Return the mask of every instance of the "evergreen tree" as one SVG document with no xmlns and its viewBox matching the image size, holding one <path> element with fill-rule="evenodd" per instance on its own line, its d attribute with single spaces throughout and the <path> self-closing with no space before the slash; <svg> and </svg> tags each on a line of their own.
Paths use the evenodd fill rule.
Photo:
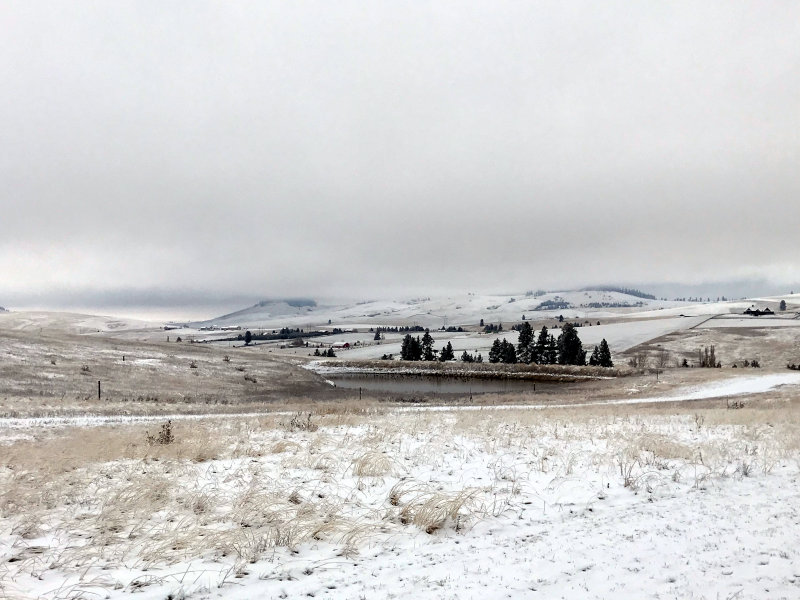
<svg viewBox="0 0 800 600">
<path fill-rule="evenodd" d="M 504 338 L 501 344 L 501 361 L 504 363 L 513 364 L 517 362 L 517 358 L 516 351 L 514 345 L 510 343 Z"/>
<path fill-rule="evenodd" d="M 583 349 L 575 327 L 570 323 L 566 323 L 563 327 L 558 339 L 558 363 L 572 365 L 586 365 L 586 353 Z"/>
<path fill-rule="evenodd" d="M 411 360 L 410 356 L 411 336 L 409 333 L 403 339 L 401 346 L 401 360 Z"/>
<path fill-rule="evenodd" d="M 531 353 L 531 362 L 546 364 L 548 364 L 546 357 L 546 353 L 549 337 L 547 326 L 543 326 Z"/>
<path fill-rule="evenodd" d="M 599 355 L 597 364 L 602 367 L 613 367 L 613 362 L 611 357 L 611 353 L 607 341 L 604 339 L 602 339 L 599 348 L 598 353 Z"/>
<path fill-rule="evenodd" d="M 408 333 L 403 340 L 401 348 L 401 360 L 418 361 L 422 359 L 422 345 L 419 337 L 414 338 Z"/>
<path fill-rule="evenodd" d="M 517 354 L 519 361 L 526 364 L 532 362 L 532 353 L 534 344 L 533 331 L 530 323 L 526 321 L 519 329 L 519 333 L 517 349 Z"/>
<path fill-rule="evenodd" d="M 785 311 L 787 307 L 785 299 L 780 301 L 779 310 L 781 311 Z"/>
<path fill-rule="evenodd" d="M 417 361 L 422 360 L 422 345 L 419 336 L 414 337 L 412 340 L 411 348 L 412 352 L 412 360 Z"/>
<path fill-rule="evenodd" d="M 245 345 L 249 345 L 251 343 L 252 339 L 252 335 L 250 331 L 248 330 L 247 330 L 244 337 Z"/>
<path fill-rule="evenodd" d="M 476 358 L 475 357 L 475 362 L 478 363 L 483 363 L 483 358 L 481 354 L 479 352 Z"/>
<path fill-rule="evenodd" d="M 496 338 L 493 343 L 491 348 L 489 352 L 489 363 L 496 363 L 500 362 L 502 354 L 502 349 L 500 339 Z"/>
<path fill-rule="evenodd" d="M 380 341 L 381 339 L 381 329 L 376 327 L 374 339 L 376 341 Z"/>
<path fill-rule="evenodd" d="M 555 337 L 551 333 L 548 338 L 544 356 L 543 364 L 556 364 L 558 361 L 558 347 L 557 342 Z"/>
<path fill-rule="evenodd" d="M 598 346 L 595 346 L 593 351 L 589 359 L 589 363 L 587 363 L 591 366 L 599 366 L 600 362 L 599 351 Z"/>
<path fill-rule="evenodd" d="M 436 352 L 433 348 L 434 340 L 428 331 L 426 331 L 422 339 L 422 359 L 425 361 L 432 361 L 436 360 Z"/>
<path fill-rule="evenodd" d="M 444 362 L 455 359 L 454 353 L 451 342 L 447 341 L 449 342 L 441 349 L 439 361 Z"/>
<path fill-rule="evenodd" d="M 475 362 L 475 360 L 474 356 L 470 354 L 465 350 L 462 354 L 460 358 L 461 361 L 466 363 L 470 363 Z"/>
</svg>

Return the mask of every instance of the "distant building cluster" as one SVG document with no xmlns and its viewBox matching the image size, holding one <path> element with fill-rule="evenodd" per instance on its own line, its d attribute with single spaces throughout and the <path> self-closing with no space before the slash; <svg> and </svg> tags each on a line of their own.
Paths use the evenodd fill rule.
<svg viewBox="0 0 800 600">
<path fill-rule="evenodd" d="M 764 315 L 774 315 L 774 312 L 768 307 L 762 310 L 756 308 L 750 307 L 745 310 L 743 314 L 754 316 L 758 317 Z"/>
</svg>

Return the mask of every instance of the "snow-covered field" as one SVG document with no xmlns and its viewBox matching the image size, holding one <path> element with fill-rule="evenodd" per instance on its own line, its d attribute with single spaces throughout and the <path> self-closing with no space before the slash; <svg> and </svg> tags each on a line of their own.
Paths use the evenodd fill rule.
<svg viewBox="0 0 800 600">
<path fill-rule="evenodd" d="M 764 400 L 756 410 L 645 410 L 620 407 L 550 411 L 334 411 L 294 420 L 287 416 L 175 424 L 173 445 L 147 445 L 143 427 L 41 430 L 33 439 L 5 445 L 0 475 L 0 597 L 7 598 L 342 598 L 797 598 L 800 591 L 800 430 L 797 403 Z"/>
<path fill-rule="evenodd" d="M 605 338 L 613 352 L 621 352 L 639 344 L 666 334 L 691 328 L 705 322 L 707 317 L 699 317 L 683 317 L 659 318 L 644 320 L 627 320 L 606 324 L 581 327 L 578 332 L 584 346 L 590 349 Z M 437 331 L 432 332 L 437 350 L 451 342 L 457 357 L 465 350 L 471 353 L 481 352 L 485 360 L 495 339 L 505 339 L 516 344 L 517 332 L 509 330 L 496 334 L 486 334 L 475 332 L 456 333 Z M 350 334 L 344 341 L 348 341 L 352 344 L 359 340 L 364 345 L 340 351 L 340 356 L 349 360 L 380 358 L 384 353 L 399 356 L 402 340 L 401 336 L 391 334 L 379 344 L 374 343 L 369 333 Z M 318 340 L 327 344 L 330 340 L 326 337 Z M 559 329 L 552 329 L 553 335 L 558 335 Z"/>
<path fill-rule="evenodd" d="M 760 328 L 783 327 L 796 327 L 800 326 L 800 319 L 793 318 L 745 317 L 717 317 L 708 320 L 703 323 L 703 328 L 729 328 L 733 327 L 742 328 Z"/>
<path fill-rule="evenodd" d="M 0 599 L 135 598 L 537 598 L 800 598 L 800 403 L 797 399 L 800 374 L 783 369 L 800 348 L 790 314 L 775 316 L 781 327 L 718 329 L 716 323 L 745 323 L 737 303 L 673 307 L 652 302 L 640 309 L 614 309 L 597 324 L 578 329 L 586 347 L 606 338 L 615 353 L 649 341 L 679 356 L 713 342 L 724 369 L 667 369 L 658 381 L 650 374 L 594 382 L 544 397 L 497 399 L 498 405 L 395 405 L 378 398 L 362 404 L 323 395 L 324 382 L 274 344 L 244 348 L 175 342 L 176 330 L 126 319 L 39 313 L 5 313 L 0 316 L 0 372 L 4 418 L 0 420 Z M 385 307 L 395 320 L 437 318 L 442 299 L 406 304 L 338 307 L 362 332 L 339 334 L 334 341 L 365 345 L 338 353 L 344 360 L 399 352 L 400 334 L 388 334 L 380 345 L 371 345 L 370 323 L 383 324 L 370 312 Z M 520 300 L 495 296 L 451 307 L 470 320 L 489 309 L 509 327 Z M 474 328 L 464 333 L 433 332 L 437 349 L 450 340 L 455 349 L 487 352 L 495 337 Z M 727 368 L 746 357 L 770 364 L 763 371 Z M 158 444 L 159 428 L 172 416 L 173 443 Z M 241 414 L 211 415 L 218 403 Z M 103 401 L 94 400 L 96 381 L 103 380 Z M 413 316 L 427 305 L 430 317 Z M 606 309 L 590 309 L 591 319 Z"/>
</svg>

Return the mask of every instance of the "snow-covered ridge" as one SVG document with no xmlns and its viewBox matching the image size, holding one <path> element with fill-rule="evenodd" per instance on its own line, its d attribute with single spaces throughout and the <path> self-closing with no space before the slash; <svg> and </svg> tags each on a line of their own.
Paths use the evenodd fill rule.
<svg viewBox="0 0 800 600">
<path fill-rule="evenodd" d="M 594 315 L 613 314 L 608 311 L 624 311 L 662 308 L 676 306 L 674 302 L 645 299 L 637 296 L 614 291 L 584 290 L 540 293 L 535 295 L 530 293 L 489 295 L 468 293 L 443 296 L 408 299 L 356 301 L 351 303 L 325 304 L 309 301 L 301 303 L 285 300 L 265 301 L 248 308 L 195 324 L 205 326 L 237 325 L 250 327 L 317 326 L 350 324 L 373 325 L 417 325 L 433 328 L 444 326 L 477 326 L 482 318 L 486 322 L 518 322 L 525 315 L 532 319 L 547 318 L 563 313 L 565 317 L 583 318 L 590 312 Z M 546 309 L 551 304 L 559 308 Z"/>
</svg>

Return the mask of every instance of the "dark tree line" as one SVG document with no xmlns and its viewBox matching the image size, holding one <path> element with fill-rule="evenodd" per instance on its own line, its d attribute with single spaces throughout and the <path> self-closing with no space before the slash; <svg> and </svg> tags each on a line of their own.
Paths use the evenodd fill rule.
<svg viewBox="0 0 800 600">
<path fill-rule="evenodd" d="M 584 288 L 578 291 L 595 291 L 593 290 L 611 292 L 617 292 L 645 299 L 656 300 L 656 296 L 636 289 L 616 286 L 599 286 L 601 287 Z"/>
<path fill-rule="evenodd" d="M 489 354 L 489 362 L 496 363 L 500 362 L 506 363 L 581 365 L 586 365 L 586 352 L 583 347 L 574 325 L 568 322 L 561 328 L 561 332 L 557 339 L 548 331 L 547 327 L 543 326 L 537 337 L 528 321 L 518 327 L 519 334 L 518 343 L 516 347 L 505 339 L 495 339 Z M 594 349 L 589 364 L 599 366 L 609 367 L 613 366 L 610 350 L 605 339 Z"/>
<path fill-rule="evenodd" d="M 383 326 L 375 328 L 374 331 L 383 333 L 388 332 L 400 333 L 403 332 L 423 332 L 427 330 L 424 327 L 417 325 L 411 326 L 391 327 Z M 372 332 L 374 328 L 370 328 L 370 332 Z"/>
<path fill-rule="evenodd" d="M 455 360 L 454 349 L 449 341 L 439 352 L 433 348 L 434 340 L 427 329 L 421 339 L 419 336 L 413 337 L 408 333 L 404 338 L 401 347 L 401 360 L 414 361 L 438 361 L 443 362 Z"/>
<path fill-rule="evenodd" d="M 467 363 L 483 363 L 483 358 L 481 354 L 474 355 L 469 353 L 465 350 L 462 354 L 460 358 L 461 361 Z"/>
</svg>

